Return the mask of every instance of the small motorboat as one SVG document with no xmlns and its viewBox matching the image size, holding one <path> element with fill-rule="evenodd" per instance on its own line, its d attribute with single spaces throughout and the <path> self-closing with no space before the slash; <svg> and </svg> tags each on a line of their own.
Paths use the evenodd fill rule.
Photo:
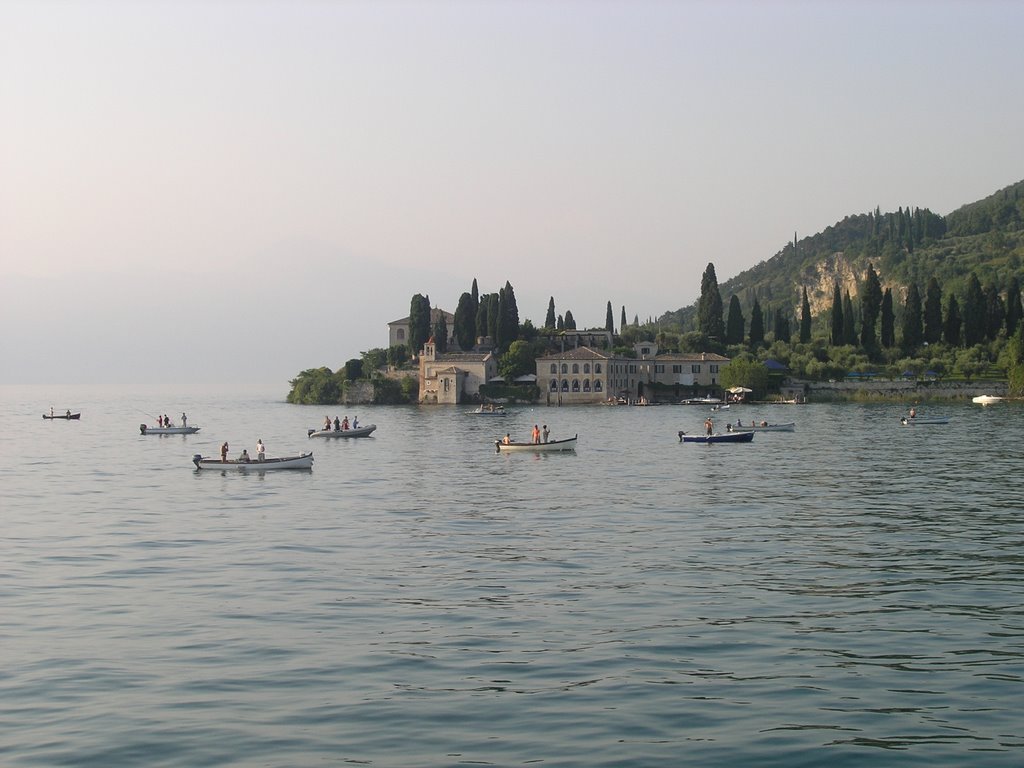
<svg viewBox="0 0 1024 768">
<path fill-rule="evenodd" d="M 779 423 L 774 424 L 762 421 L 748 425 L 736 424 L 727 424 L 727 431 L 740 433 L 744 432 L 765 431 L 778 431 L 791 432 L 795 431 L 795 422 Z"/>
<path fill-rule="evenodd" d="M 984 394 L 972 398 L 972 403 L 978 404 L 987 405 L 1002 401 L 1004 399 L 999 396 L 995 396 Z"/>
<path fill-rule="evenodd" d="M 909 417 L 905 416 L 900 419 L 901 424 L 905 426 L 924 425 L 943 425 L 949 423 L 949 419 L 940 417 L 929 417 L 915 416 Z"/>
<path fill-rule="evenodd" d="M 141 435 L 166 435 L 189 434 L 195 434 L 201 429 L 197 426 L 179 426 L 157 427 L 151 427 L 145 424 L 139 424 Z"/>
<path fill-rule="evenodd" d="M 262 472 L 267 470 L 288 469 L 311 469 L 313 462 L 313 454 L 311 452 L 289 457 L 267 458 L 263 460 L 221 460 L 196 454 L 191 458 L 197 469 L 234 469 L 242 471 Z"/>
<path fill-rule="evenodd" d="M 72 413 L 68 411 L 64 414 L 43 414 L 42 418 L 46 420 L 79 420 L 81 415 L 80 413 Z"/>
<path fill-rule="evenodd" d="M 506 443 L 500 440 L 495 441 L 496 453 L 521 451 L 544 452 L 575 451 L 578 434 L 572 438 L 538 443 L 529 442 L 525 443 L 514 442 Z"/>
<path fill-rule="evenodd" d="M 322 430 L 308 429 L 307 432 L 308 437 L 342 438 L 358 438 L 370 436 L 376 429 L 376 424 L 371 424 L 353 429 L 336 429 Z"/>
<path fill-rule="evenodd" d="M 470 415 L 493 416 L 506 416 L 509 412 L 502 405 L 484 404 L 473 410 L 466 412 Z"/>
<path fill-rule="evenodd" d="M 722 433 L 690 435 L 682 431 L 678 431 L 679 442 L 702 443 L 728 443 L 751 442 L 754 435 L 754 431 L 749 431 L 739 432 L 735 431 Z"/>
</svg>

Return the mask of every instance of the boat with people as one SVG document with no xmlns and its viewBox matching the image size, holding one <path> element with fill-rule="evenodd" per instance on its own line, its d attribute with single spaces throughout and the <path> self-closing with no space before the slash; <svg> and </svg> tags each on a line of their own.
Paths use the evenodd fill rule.
<svg viewBox="0 0 1024 768">
<path fill-rule="evenodd" d="M 193 455 L 192 460 L 198 470 L 205 469 L 235 469 L 243 471 L 253 471 L 260 472 L 268 470 L 287 469 L 311 469 L 313 462 L 313 453 L 309 452 L 297 456 L 270 458 L 266 458 L 262 460 L 230 459 L 220 459 L 212 457 L 204 457 L 200 454 Z"/>
<path fill-rule="evenodd" d="M 744 425 L 740 423 L 727 425 L 728 431 L 737 433 L 761 431 L 764 432 L 772 431 L 785 432 L 795 432 L 795 422 L 777 423 L 770 423 L 765 420 L 760 422 L 754 422 L 748 425 Z"/>
<path fill-rule="evenodd" d="M 502 440 L 495 440 L 496 453 L 522 451 L 545 452 L 574 451 L 577 445 L 578 434 L 571 438 L 542 442 L 505 442 Z"/>
<path fill-rule="evenodd" d="M 509 413 L 502 404 L 482 404 L 476 408 L 467 412 L 470 415 L 495 416 L 505 416 Z"/>
<path fill-rule="evenodd" d="M 949 423 L 949 419 L 942 417 L 903 416 L 900 420 L 901 424 L 905 426 L 924 425 L 943 425 Z"/>
<path fill-rule="evenodd" d="M 984 394 L 972 398 L 972 403 L 978 404 L 987 405 L 1002 401 L 1004 398 L 999 396 L 995 396 Z"/>
<path fill-rule="evenodd" d="M 62 414 L 54 414 L 51 408 L 51 414 L 42 414 L 42 418 L 46 420 L 79 420 L 81 415 L 80 412 L 73 413 L 69 410 Z"/>
<path fill-rule="evenodd" d="M 754 435 L 754 431 L 717 433 L 707 434 L 696 434 L 692 435 L 680 430 L 678 434 L 680 442 L 699 443 L 730 443 L 751 442 Z"/>
<path fill-rule="evenodd" d="M 308 437 L 342 438 L 360 438 L 370 436 L 377 428 L 375 423 L 355 428 L 341 429 L 308 429 L 307 432 Z"/>
<path fill-rule="evenodd" d="M 166 435 L 189 434 L 196 434 L 201 428 L 197 426 L 179 426 L 151 427 L 143 423 L 139 425 L 141 435 Z"/>
</svg>

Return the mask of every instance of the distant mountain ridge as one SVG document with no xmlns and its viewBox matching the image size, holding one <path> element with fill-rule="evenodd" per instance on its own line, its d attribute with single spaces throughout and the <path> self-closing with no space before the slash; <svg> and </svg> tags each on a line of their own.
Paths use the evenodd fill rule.
<svg viewBox="0 0 1024 768">
<path fill-rule="evenodd" d="M 975 272 L 982 284 L 989 282 L 1005 287 L 1013 274 L 1020 275 L 1024 259 L 1024 179 L 975 202 L 964 205 L 944 217 L 922 208 L 901 208 L 894 212 L 874 212 L 849 216 L 817 234 L 791 242 L 769 259 L 718 285 L 725 306 L 735 294 L 748 318 L 755 296 L 764 310 L 787 309 L 793 319 L 798 318 L 804 287 L 815 319 L 831 308 L 835 283 L 855 298 L 870 262 L 873 266 L 884 289 L 892 288 L 894 300 L 902 304 L 910 284 L 916 282 L 922 293 L 930 277 L 936 276 L 944 292 L 959 292 L 970 273 Z M 696 329 L 696 303 L 678 310 L 666 312 L 658 322 L 678 325 L 684 330 Z"/>
</svg>

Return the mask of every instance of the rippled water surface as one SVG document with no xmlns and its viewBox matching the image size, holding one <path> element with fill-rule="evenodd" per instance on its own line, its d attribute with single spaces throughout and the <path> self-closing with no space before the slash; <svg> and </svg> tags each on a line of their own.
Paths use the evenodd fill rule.
<svg viewBox="0 0 1024 768">
<path fill-rule="evenodd" d="M 1020 469 L 1024 409 L 1014 404 L 928 406 L 921 413 L 949 416 L 948 425 L 902 427 L 898 405 L 742 406 L 727 416 L 797 422 L 796 433 L 758 434 L 750 445 L 681 445 L 677 430 L 698 431 L 707 412 L 699 407 L 522 409 L 502 420 L 448 407 L 347 409 L 379 430 L 365 441 L 309 440 L 305 430 L 346 409 L 290 406 L 272 397 L 157 397 L 151 393 L 0 389 L 0 611 L 0 764 L 7 766 L 428 766 L 471 765 L 629 766 L 1024 765 L 1024 531 Z M 237 474 L 194 470 L 192 454 L 214 455 L 223 440 L 252 452 L 259 437 L 273 456 L 315 450 L 312 471 Z M 525 440 L 534 423 L 548 423 L 554 439 L 580 433 L 575 454 L 497 455 L 492 440 L 507 431 Z M 142 437 L 137 424 L 155 422 L 157 408 L 203 427 L 196 436 Z M 46 422 L 39 417 L 50 405 L 82 411 L 81 422 Z"/>
</svg>

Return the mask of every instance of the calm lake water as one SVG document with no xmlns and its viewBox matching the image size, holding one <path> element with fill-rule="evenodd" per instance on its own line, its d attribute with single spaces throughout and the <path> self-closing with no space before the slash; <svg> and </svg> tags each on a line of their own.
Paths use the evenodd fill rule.
<svg viewBox="0 0 1024 768">
<path fill-rule="evenodd" d="M 750 445 L 681 445 L 677 430 L 699 431 L 708 410 L 699 406 L 523 408 L 503 419 L 472 416 L 454 407 L 327 408 L 286 405 L 277 397 L 165 396 L 97 390 L 0 388 L 0 611 L 0 764 L 7 766 L 667 766 L 1024 765 L 1024 500 L 1020 486 L 1024 407 L 927 404 L 920 414 L 949 416 L 948 425 L 901 427 L 899 405 L 741 406 L 727 416 L 796 422 L 796 433 L 758 434 Z M 315 450 L 312 471 L 241 474 L 194 470 L 191 455 L 215 455 L 222 440 L 252 452 L 259 437 L 273 456 Z M 534 423 L 550 425 L 552 439 L 580 435 L 576 454 L 497 455 L 492 441 L 506 431 L 525 440 Z M 370 440 L 309 440 L 305 430 L 346 412 L 379 427 Z M 202 432 L 192 436 L 140 436 L 138 424 L 185 411 Z M 50 406 L 82 411 L 80 423 L 40 419 Z"/>
</svg>

